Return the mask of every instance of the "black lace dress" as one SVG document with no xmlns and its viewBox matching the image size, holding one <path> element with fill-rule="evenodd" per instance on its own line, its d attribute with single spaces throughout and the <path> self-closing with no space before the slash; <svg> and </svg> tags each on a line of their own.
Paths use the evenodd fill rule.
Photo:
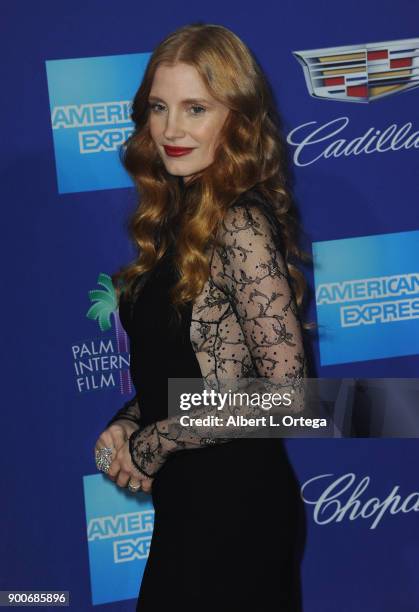
<svg viewBox="0 0 419 612">
<path fill-rule="evenodd" d="M 237 612 L 245 610 L 295 612 L 299 610 L 298 526 L 301 501 L 298 484 L 281 439 L 238 439 L 212 444 L 210 440 L 177 440 L 174 452 L 160 457 L 165 430 L 156 428 L 156 423 L 167 420 L 167 377 L 197 378 L 208 376 L 215 370 L 205 371 L 202 357 L 203 347 L 190 340 L 194 312 L 191 304 L 183 310 L 181 326 L 174 325 L 168 290 L 176 280 L 172 246 L 146 281 L 134 303 L 120 299 L 120 319 L 130 338 L 131 374 L 137 395 L 112 420 L 123 417 L 138 421 L 141 428 L 131 436 L 130 448 L 135 465 L 146 473 L 153 474 L 152 499 L 155 511 L 154 531 L 136 608 L 140 612 L 154 612 L 178 608 L 184 611 L 216 610 Z M 231 338 L 222 345 L 220 323 L 227 321 L 226 333 L 234 335 L 234 324 L 228 329 L 228 312 L 238 320 L 232 292 L 217 293 L 218 319 L 212 314 L 212 325 L 215 326 L 219 353 L 228 348 Z M 285 334 L 286 342 L 278 340 L 274 348 L 285 347 L 290 362 L 302 365 L 301 345 Z M 248 338 L 247 347 L 256 372 L 269 375 L 257 367 L 258 360 Z M 200 309 L 200 330 L 208 342 L 208 320 L 203 323 Z M 262 219 L 253 213 L 251 229 L 255 232 L 255 219 Z M 213 350 L 206 362 L 216 358 Z M 246 363 L 246 356 L 242 353 L 241 364 Z M 153 464 L 153 449 L 158 457 Z"/>
</svg>

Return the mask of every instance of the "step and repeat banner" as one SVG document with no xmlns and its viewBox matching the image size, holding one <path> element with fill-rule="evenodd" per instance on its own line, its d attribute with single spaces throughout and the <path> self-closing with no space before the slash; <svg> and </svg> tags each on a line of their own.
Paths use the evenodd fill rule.
<svg viewBox="0 0 419 612">
<path fill-rule="evenodd" d="M 117 153 L 131 131 L 130 104 L 155 45 L 179 26 L 198 21 L 223 25 L 234 31 L 252 49 L 269 78 L 276 98 L 291 161 L 294 194 L 304 228 L 303 247 L 313 255 L 313 267 L 304 268 L 312 295 L 307 319 L 317 322 L 319 332 L 310 339 L 313 365 L 316 377 L 360 379 L 419 377 L 419 5 L 403 0 L 396 5 L 389 0 L 315 5 L 308 0 L 259 6 L 235 2 L 201 8 L 191 1 L 178 6 L 129 2 L 122 5 L 74 0 L 68 4 L 15 2 L 3 7 L 2 42 L 4 53 L 2 180 L 5 261 L 4 288 L 5 403 L 3 409 L 3 523 L 0 582 L 2 590 L 69 592 L 70 608 L 85 612 L 99 605 L 110 610 L 134 610 L 153 529 L 154 511 L 150 495 L 126 493 L 95 468 L 93 445 L 108 420 L 135 392 L 129 374 L 129 341 L 121 325 L 110 275 L 135 254 L 127 233 L 127 222 L 136 205 L 136 194 Z M 419 440 L 406 437 L 286 440 L 287 449 L 301 486 L 301 570 L 304 612 L 412 612 L 419 609 Z M 246 532 L 249 564 L 262 562 L 251 554 L 261 518 L 250 488 L 248 502 L 255 505 L 255 519 Z M 398 394 L 383 407 L 384 418 L 397 416 Z"/>
</svg>

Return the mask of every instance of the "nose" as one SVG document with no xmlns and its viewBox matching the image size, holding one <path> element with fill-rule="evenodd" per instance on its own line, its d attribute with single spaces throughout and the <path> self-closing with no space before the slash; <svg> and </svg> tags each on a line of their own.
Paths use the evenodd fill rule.
<svg viewBox="0 0 419 612">
<path fill-rule="evenodd" d="M 164 131 L 164 137 L 170 140 L 177 138 L 183 137 L 185 134 L 181 119 L 176 111 L 170 112 L 170 110 L 167 114 L 166 124 Z"/>
</svg>

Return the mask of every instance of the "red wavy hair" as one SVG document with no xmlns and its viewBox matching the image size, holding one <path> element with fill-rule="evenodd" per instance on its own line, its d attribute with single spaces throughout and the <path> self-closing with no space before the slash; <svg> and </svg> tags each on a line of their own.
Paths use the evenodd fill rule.
<svg viewBox="0 0 419 612">
<path fill-rule="evenodd" d="M 179 28 L 160 43 L 151 56 L 142 81 L 133 101 L 131 116 L 135 128 L 121 150 L 121 161 L 136 185 L 139 196 L 139 204 L 128 224 L 129 232 L 138 250 L 137 258 L 114 274 L 112 278 L 118 295 L 121 288 L 129 294 L 135 279 L 155 266 L 167 249 L 174 224 L 178 225 L 175 261 L 180 279 L 171 291 L 171 301 L 175 307 L 194 299 L 200 294 L 209 274 L 209 261 L 204 252 L 210 241 L 214 240 L 217 229 L 227 210 L 241 194 L 255 187 L 271 206 L 280 225 L 285 258 L 298 308 L 302 310 L 306 285 L 305 277 L 291 260 L 311 261 L 310 256 L 299 248 L 297 239 L 299 227 L 296 210 L 287 183 L 286 170 L 286 149 L 281 132 L 281 124 L 267 80 L 250 50 L 231 30 L 219 25 L 196 23 Z M 167 172 L 149 132 L 148 121 L 149 106 L 148 99 L 156 69 L 161 64 L 172 65 L 182 62 L 195 67 L 211 95 L 230 110 L 220 133 L 213 163 L 198 173 L 183 187 L 179 178 Z M 313 324 L 303 323 L 303 328 L 312 328 Z"/>
</svg>

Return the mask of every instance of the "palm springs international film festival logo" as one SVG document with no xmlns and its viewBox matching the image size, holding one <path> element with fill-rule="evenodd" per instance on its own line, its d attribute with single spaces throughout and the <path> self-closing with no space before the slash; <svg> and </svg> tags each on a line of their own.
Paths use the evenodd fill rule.
<svg viewBox="0 0 419 612">
<path fill-rule="evenodd" d="M 94 289 L 89 291 L 89 297 L 92 304 L 86 314 L 87 318 L 95 322 L 99 327 L 101 335 L 88 341 L 74 343 L 71 347 L 72 351 L 76 388 L 79 393 L 109 389 L 119 388 L 121 394 L 132 394 L 132 383 L 130 375 L 129 339 L 121 324 L 117 300 L 111 277 L 103 273 L 99 273 L 98 282 L 104 289 Z"/>
<path fill-rule="evenodd" d="M 303 68 L 307 88 L 311 96 L 325 99 L 366 103 L 419 86 L 419 38 L 327 48 L 292 52 Z"/>
<path fill-rule="evenodd" d="M 317 242 L 313 243 L 314 275 L 317 313 L 319 329 L 320 364 L 326 365 L 419 354 L 419 230 L 412 231 Z"/>
<path fill-rule="evenodd" d="M 142 79 L 151 53 L 138 53 L 112 56 L 53 60 L 46 61 L 46 67 L 58 187 L 59 194 L 126 187 L 132 186 L 131 180 L 122 166 L 118 154 L 119 150 L 132 131 L 133 125 L 130 117 L 131 101 Z"/>
</svg>

